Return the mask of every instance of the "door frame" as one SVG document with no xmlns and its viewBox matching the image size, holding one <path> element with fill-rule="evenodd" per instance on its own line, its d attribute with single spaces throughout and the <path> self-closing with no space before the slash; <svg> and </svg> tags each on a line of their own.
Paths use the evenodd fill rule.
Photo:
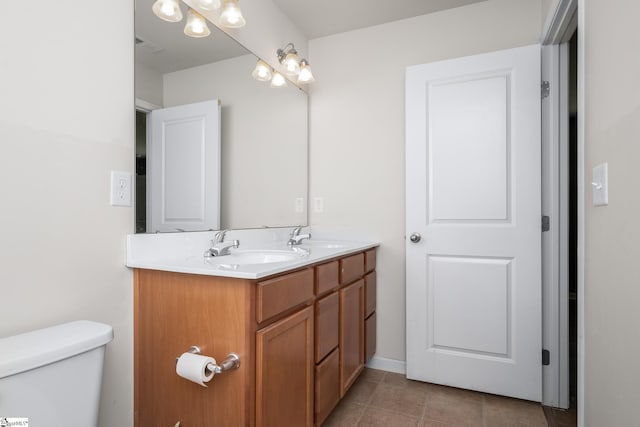
<svg viewBox="0 0 640 427">
<path fill-rule="evenodd" d="M 148 113 L 154 110 L 162 108 L 161 106 L 152 103 L 136 97 L 135 102 L 135 107 L 136 111 L 140 111 L 146 113 Z"/>
<path fill-rule="evenodd" d="M 578 29 L 578 71 L 577 160 L 577 213 L 578 217 L 577 230 L 577 276 L 578 320 L 577 324 L 578 346 L 578 357 L 577 390 L 578 406 L 577 410 L 579 427 L 584 426 L 584 402 L 585 380 L 584 371 L 585 351 L 584 292 L 585 204 L 585 165 L 584 161 L 585 143 L 585 129 L 584 125 L 585 109 L 585 84 L 584 79 L 585 57 L 585 27 L 584 0 L 559 0 L 553 10 L 549 11 L 542 34 L 542 46 L 556 46 L 561 53 L 560 45 L 567 42 L 574 30 Z M 558 342 L 563 341 L 566 347 L 569 336 L 562 337 L 562 323 L 567 322 L 568 311 L 563 302 L 557 299 L 550 304 L 543 304 L 544 317 L 552 319 L 551 334 L 556 334 Z M 543 387 L 543 402 L 552 401 L 562 393 L 562 388 L 569 377 L 568 363 L 559 362 L 558 369 L 548 371 L 544 379 L 558 385 L 553 397 Z M 560 176 L 568 174 L 568 164 L 565 160 L 558 162 L 559 172 L 550 182 L 551 188 L 543 187 L 543 191 L 554 193 L 560 190 Z M 553 75 L 561 75 L 562 60 L 559 54 L 556 61 L 551 63 L 543 54 L 542 67 L 551 67 Z M 560 239 L 553 239 L 557 246 L 551 254 L 543 252 L 543 257 L 555 257 L 552 262 L 561 263 Z M 563 118 L 559 110 L 548 111 L 551 116 L 543 116 L 543 120 L 548 120 L 561 126 Z M 560 292 L 550 292 L 551 298 L 558 298 Z M 564 355 L 559 348 L 561 357 L 568 357 L 565 347 Z M 544 164 L 543 168 L 552 168 L 554 164 Z M 559 91 L 567 91 L 566 87 L 559 87 Z M 564 295 L 566 304 L 569 295 Z"/>
</svg>

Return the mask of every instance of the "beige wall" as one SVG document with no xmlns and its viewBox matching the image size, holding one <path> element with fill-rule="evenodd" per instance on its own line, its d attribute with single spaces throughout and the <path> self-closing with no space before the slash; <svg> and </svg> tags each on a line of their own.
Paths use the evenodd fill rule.
<svg viewBox="0 0 640 427">
<path fill-rule="evenodd" d="M 136 61 L 135 66 L 135 98 L 142 100 L 160 107 L 163 106 L 163 75 L 143 65 Z"/>
<path fill-rule="evenodd" d="M 134 117 L 133 90 L 133 2 L 114 2 L 107 7 L 98 2 L 38 2 L 36 14 L 31 2 L 4 2 L 0 23 L 0 179 L 4 184 L 0 192 L 0 300 L 2 307 L 0 337 L 78 319 L 90 319 L 114 326 L 115 338 L 107 347 L 101 409 L 101 427 L 131 426 L 132 414 L 132 275 L 124 265 L 124 235 L 133 231 L 133 209 L 109 207 L 110 170 L 133 171 Z"/>
<path fill-rule="evenodd" d="M 637 361 L 640 350 L 639 306 L 640 296 L 640 199 L 639 184 L 640 134 L 640 34 L 637 24 L 640 20 L 640 4 L 635 0 L 620 0 L 605 2 L 598 0 L 584 0 L 585 22 L 585 163 L 586 210 L 585 265 L 585 353 L 586 379 L 585 407 L 587 426 L 635 426 L 639 423 L 637 406 L 640 401 L 640 366 Z M 591 167 L 604 162 L 609 164 L 609 206 L 593 208 L 590 187 Z"/>
<path fill-rule="evenodd" d="M 541 17 L 542 31 L 544 32 L 550 23 L 554 13 L 558 6 L 561 0 L 541 0 L 541 10 L 542 14 Z"/>
<path fill-rule="evenodd" d="M 405 360 L 405 343 L 404 162 L 404 92 L 405 70 L 407 66 L 484 52 L 537 43 L 540 37 L 541 5 L 538 0 L 491 0 L 465 7 L 322 38 L 310 40 L 311 59 L 317 81 L 312 86 L 310 109 L 310 197 L 324 197 L 324 213 L 311 213 L 311 224 L 361 228 L 382 242 L 379 253 L 378 270 L 378 357 Z"/>
</svg>

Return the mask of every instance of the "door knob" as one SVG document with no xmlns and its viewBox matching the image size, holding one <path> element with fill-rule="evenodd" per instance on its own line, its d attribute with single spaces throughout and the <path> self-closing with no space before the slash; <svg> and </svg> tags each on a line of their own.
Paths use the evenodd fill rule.
<svg viewBox="0 0 640 427">
<path fill-rule="evenodd" d="M 410 241 L 414 243 L 416 243 L 420 242 L 421 238 L 421 236 L 419 233 L 415 232 L 413 232 L 410 236 Z"/>
</svg>

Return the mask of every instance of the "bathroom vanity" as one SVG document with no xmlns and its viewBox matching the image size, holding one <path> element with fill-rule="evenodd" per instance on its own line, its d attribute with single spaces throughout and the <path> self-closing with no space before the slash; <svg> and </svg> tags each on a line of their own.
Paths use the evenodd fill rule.
<svg viewBox="0 0 640 427">
<path fill-rule="evenodd" d="M 177 261 L 175 254 L 154 260 L 128 259 L 128 265 L 134 268 L 135 426 L 203 426 L 320 426 L 356 379 L 375 350 L 376 326 L 376 244 L 371 242 L 335 245 L 307 246 L 308 255 L 289 262 L 272 262 L 269 267 L 233 265 L 221 263 L 212 267 L 196 257 Z M 198 346 L 204 355 L 212 356 L 219 362 L 233 351 L 240 356 L 240 368 L 217 375 L 204 387 L 179 377 L 175 372 L 176 358 L 193 346 Z"/>
</svg>

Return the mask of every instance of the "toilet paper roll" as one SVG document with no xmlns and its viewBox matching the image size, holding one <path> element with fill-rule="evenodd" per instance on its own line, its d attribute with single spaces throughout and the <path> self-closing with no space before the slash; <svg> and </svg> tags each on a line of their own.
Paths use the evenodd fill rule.
<svg viewBox="0 0 640 427">
<path fill-rule="evenodd" d="M 215 359 L 211 357 L 185 352 L 178 359 L 176 366 L 176 373 L 180 376 L 186 379 L 207 388 L 205 383 L 210 381 L 214 377 L 214 372 L 207 367 L 211 364 L 215 366 L 216 362 Z"/>
</svg>

